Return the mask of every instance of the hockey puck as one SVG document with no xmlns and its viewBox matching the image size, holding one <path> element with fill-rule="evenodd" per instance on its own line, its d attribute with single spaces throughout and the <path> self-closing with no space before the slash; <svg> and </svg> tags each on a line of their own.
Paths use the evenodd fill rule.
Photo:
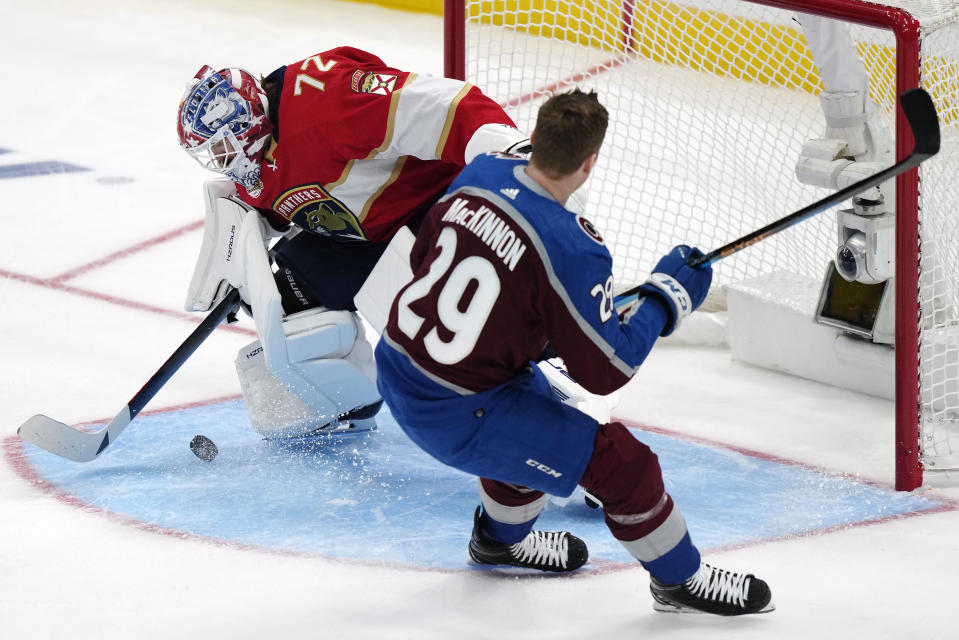
<svg viewBox="0 0 959 640">
<path fill-rule="evenodd" d="M 212 440 L 202 435 L 196 435 L 191 441 L 189 446 L 192 452 L 200 459 L 208 462 L 213 460 L 218 455 L 218 449 Z"/>
</svg>

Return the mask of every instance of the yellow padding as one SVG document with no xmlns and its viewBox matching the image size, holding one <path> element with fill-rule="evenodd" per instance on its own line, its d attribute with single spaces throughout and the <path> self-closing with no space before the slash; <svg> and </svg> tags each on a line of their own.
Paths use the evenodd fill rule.
<svg viewBox="0 0 959 640">
<path fill-rule="evenodd" d="M 789 86 L 817 94 L 822 86 L 812 58 L 798 29 L 672 3 L 638 0 L 630 29 L 625 26 L 621 10 L 622 2 L 607 0 L 579 2 L 568 0 L 482 0 L 468 4 L 469 17 L 487 24 L 507 26 L 537 35 L 622 53 L 628 48 L 650 60 L 730 77 L 780 86 Z"/>
<path fill-rule="evenodd" d="M 629 50 L 648 60 L 728 77 L 775 86 L 789 87 L 815 95 L 824 89 L 818 71 L 800 29 L 790 25 L 780 25 L 676 3 L 653 0 L 636 0 L 634 15 L 628 28 L 624 22 L 620 0 L 475 0 L 466 4 L 470 19 L 486 24 L 503 26 L 536 35 L 619 53 Z M 894 104 L 895 48 L 859 42 L 856 49 L 864 60 L 870 60 L 867 70 L 871 78 L 871 91 L 876 102 L 887 105 Z M 931 66 L 943 67 L 944 62 L 931 65 L 932 59 L 927 59 L 923 71 L 928 76 Z M 955 63 L 944 66 L 955 69 Z"/>
<path fill-rule="evenodd" d="M 628 29 L 623 25 L 622 0 L 466 0 L 469 19 L 545 37 L 619 53 L 627 50 L 652 61 L 767 85 L 789 87 L 815 95 L 823 90 L 819 74 L 800 29 L 675 3 L 652 0 L 635 0 L 635 14 Z M 954 122 L 957 117 L 955 99 L 959 62 L 927 56 L 923 63 L 924 84 L 936 100 L 942 122 Z M 892 105 L 895 101 L 895 51 L 893 47 L 857 42 L 857 51 L 863 60 L 869 60 L 870 94 L 879 105 Z M 442 15 L 444 0 L 358 0 L 398 9 Z"/>
<path fill-rule="evenodd" d="M 419 13 L 427 13 L 439 15 L 443 15 L 444 0 L 352 0 L 358 2 L 369 4 L 374 4 L 395 9 Z"/>
</svg>

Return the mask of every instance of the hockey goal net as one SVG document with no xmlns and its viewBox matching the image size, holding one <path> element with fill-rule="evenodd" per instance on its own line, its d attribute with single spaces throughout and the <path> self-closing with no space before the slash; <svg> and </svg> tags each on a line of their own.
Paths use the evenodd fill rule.
<svg viewBox="0 0 959 640">
<path fill-rule="evenodd" d="M 617 266 L 616 279 L 622 290 L 643 280 L 658 255 L 679 242 L 693 242 L 705 250 L 716 248 L 829 194 L 827 189 L 801 184 L 794 173 L 799 151 L 807 140 L 822 136 L 825 124 L 818 97 L 824 86 L 795 16 L 799 12 L 844 22 L 869 77 L 869 93 L 886 128 L 894 134 L 897 161 L 912 151 L 913 138 L 896 100 L 902 92 L 921 85 L 934 97 L 943 135 L 941 154 L 897 179 L 895 190 L 895 318 L 896 487 L 908 491 L 923 483 L 923 470 L 959 469 L 959 152 L 955 147 L 959 97 L 959 13 L 956 0 L 894 0 L 886 4 L 837 0 L 446 0 L 446 75 L 474 83 L 502 103 L 520 127 L 530 131 L 539 105 L 552 92 L 577 86 L 596 90 L 612 116 L 600 170 L 589 183 L 589 215 L 600 224 Z M 824 213 L 714 265 L 714 283 L 719 287 L 782 269 L 819 281 L 837 249 L 836 215 Z"/>
</svg>

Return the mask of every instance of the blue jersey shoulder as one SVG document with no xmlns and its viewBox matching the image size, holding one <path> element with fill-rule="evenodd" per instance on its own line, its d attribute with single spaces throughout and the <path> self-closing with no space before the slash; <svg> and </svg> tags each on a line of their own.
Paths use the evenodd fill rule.
<svg viewBox="0 0 959 640">
<path fill-rule="evenodd" d="M 584 306 L 593 307 L 589 293 L 584 298 L 582 293 L 592 291 L 598 283 L 605 289 L 612 267 L 612 260 L 601 233 L 589 220 L 570 211 L 556 201 L 548 192 L 525 173 L 527 159 L 498 153 L 491 153 L 479 156 L 467 165 L 450 187 L 450 193 L 458 193 L 486 199 L 519 223 L 530 237 L 547 270 L 553 274 L 555 284 L 561 284 L 577 307 Z"/>
<path fill-rule="evenodd" d="M 481 188 L 489 189 L 505 181 L 512 181 L 512 170 L 519 165 L 524 167 L 527 163 L 523 157 L 494 152 L 479 155 L 466 165 L 449 188 L 450 192 L 466 187 Z"/>
<path fill-rule="evenodd" d="M 524 172 L 528 163 L 525 158 L 494 152 L 479 156 L 466 166 L 451 185 L 449 192 L 465 191 L 488 199 L 515 215 L 524 218 L 544 240 L 552 240 L 564 247 L 581 251 L 604 246 L 602 235 L 595 226 L 582 216 L 578 216 L 561 205 L 542 187 Z"/>
</svg>

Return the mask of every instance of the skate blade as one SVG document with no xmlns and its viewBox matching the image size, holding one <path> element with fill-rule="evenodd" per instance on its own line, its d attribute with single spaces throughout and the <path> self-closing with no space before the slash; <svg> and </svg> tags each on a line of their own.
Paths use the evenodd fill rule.
<svg viewBox="0 0 959 640">
<path fill-rule="evenodd" d="M 659 612 L 679 614 L 703 614 L 710 613 L 689 606 L 662 601 L 654 597 L 653 609 Z M 742 615 L 752 615 L 773 612 L 776 608 L 774 603 L 771 601 L 760 610 L 749 613 L 740 613 L 733 616 L 722 616 L 725 617 L 736 617 Z M 722 614 L 712 614 L 715 615 L 724 615 Z"/>
</svg>

